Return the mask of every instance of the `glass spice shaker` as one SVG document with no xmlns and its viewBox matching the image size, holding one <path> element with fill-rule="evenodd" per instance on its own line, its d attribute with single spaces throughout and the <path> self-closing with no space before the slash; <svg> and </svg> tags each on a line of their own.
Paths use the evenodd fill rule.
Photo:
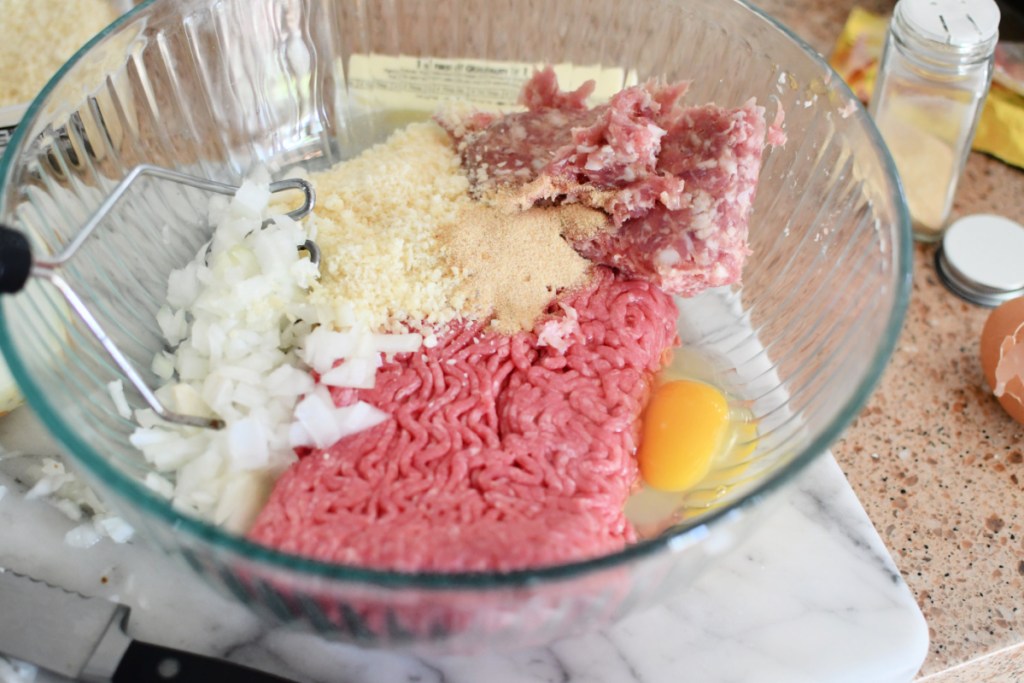
<svg viewBox="0 0 1024 683">
<path fill-rule="evenodd" d="M 894 159 L 903 184 L 912 220 L 915 240 L 939 241 L 948 222 L 956 189 L 970 150 L 978 120 L 992 79 L 1000 13 L 994 0 L 898 0 L 891 21 L 870 106 L 870 111 Z"/>
</svg>

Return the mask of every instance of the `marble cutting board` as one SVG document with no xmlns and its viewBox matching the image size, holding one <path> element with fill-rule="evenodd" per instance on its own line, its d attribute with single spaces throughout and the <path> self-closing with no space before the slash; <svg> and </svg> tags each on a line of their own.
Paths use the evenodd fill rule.
<svg viewBox="0 0 1024 683">
<path fill-rule="evenodd" d="M 62 539 L 74 523 L 44 501 L 24 499 L 22 486 L 0 465 L 0 486 L 8 489 L 0 501 L 0 568 L 8 568 L 88 594 L 110 597 L 133 607 L 129 630 L 134 637 L 197 652 L 226 657 L 304 682 L 373 683 L 545 683 L 903 683 L 911 680 L 925 658 L 928 644 L 927 626 L 912 595 L 834 459 L 825 454 L 787 488 L 751 537 L 725 555 L 681 596 L 606 630 L 558 642 L 546 648 L 499 655 L 425 658 L 402 653 L 371 651 L 325 642 L 313 636 L 263 626 L 241 605 L 220 597 L 185 569 L 167 562 L 140 542 L 118 545 L 106 539 L 87 549 L 70 548 Z M 58 451 L 26 408 L 0 419 L 0 446 L 32 455 L 52 455 Z M 34 681 L 48 683 L 64 680 L 40 671 Z"/>
</svg>

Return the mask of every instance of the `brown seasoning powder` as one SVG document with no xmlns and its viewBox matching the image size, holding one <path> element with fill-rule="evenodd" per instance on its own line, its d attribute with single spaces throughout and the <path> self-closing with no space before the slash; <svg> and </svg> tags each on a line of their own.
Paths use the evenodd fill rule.
<svg viewBox="0 0 1024 683">
<path fill-rule="evenodd" d="M 444 256 L 452 268 L 463 276 L 459 288 L 473 309 L 494 311 L 492 327 L 497 331 L 510 334 L 531 327 L 557 294 L 582 286 L 588 280 L 591 264 L 576 252 L 562 236 L 567 235 L 576 238 L 592 235 L 607 225 L 608 219 L 603 213 L 578 205 L 535 207 L 525 211 L 515 209 L 505 202 L 475 202 L 464 207 L 454 222 L 439 229 L 437 236 Z"/>
</svg>

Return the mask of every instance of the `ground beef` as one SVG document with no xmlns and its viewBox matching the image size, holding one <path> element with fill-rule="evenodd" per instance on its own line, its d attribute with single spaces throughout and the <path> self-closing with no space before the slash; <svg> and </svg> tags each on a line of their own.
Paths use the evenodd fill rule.
<svg viewBox="0 0 1024 683">
<path fill-rule="evenodd" d="M 345 564 L 410 571 L 512 570 L 580 560 L 616 551 L 635 537 L 622 509 L 639 476 L 634 456 L 638 419 L 656 373 L 676 340 L 676 309 L 670 297 L 644 281 L 626 279 L 600 267 L 590 285 L 556 303 L 533 331 L 507 336 L 470 324 L 453 327 L 437 347 L 384 362 L 373 390 L 339 391 L 334 398 L 341 404 L 362 398 L 392 415 L 384 424 L 347 438 L 327 449 L 308 453 L 282 476 L 250 533 L 254 540 L 297 554 Z M 539 336 L 549 340 L 554 329 L 559 343 L 539 344 Z"/>
<path fill-rule="evenodd" d="M 752 99 L 741 108 L 727 109 L 712 104 L 690 107 L 679 102 L 688 85 L 647 83 L 622 90 L 606 104 L 587 110 L 582 103 L 587 87 L 567 94 L 559 90 L 553 69 L 537 72 L 520 97 L 528 111 L 502 116 L 480 113 L 439 115 L 437 120 L 454 138 L 477 197 L 497 193 L 515 193 L 520 209 L 544 202 L 577 202 L 605 211 L 610 217 L 609 228 L 599 236 L 573 241 L 577 250 L 593 262 L 609 265 L 628 275 L 647 279 L 669 293 L 691 296 L 708 287 L 738 283 L 747 254 L 747 229 L 766 139 L 780 145 L 785 139 L 775 127 L 769 137 L 763 110 Z"/>
</svg>

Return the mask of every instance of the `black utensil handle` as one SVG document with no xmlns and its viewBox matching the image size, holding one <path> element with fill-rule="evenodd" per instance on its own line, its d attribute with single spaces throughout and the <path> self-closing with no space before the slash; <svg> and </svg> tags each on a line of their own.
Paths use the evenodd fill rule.
<svg viewBox="0 0 1024 683">
<path fill-rule="evenodd" d="M 208 681 L 218 683 L 295 683 L 286 679 L 225 660 L 217 659 L 133 640 L 122 658 L 112 678 L 112 683 L 204 683 Z"/>
<path fill-rule="evenodd" d="M 32 256 L 29 242 L 23 233 L 6 226 L 0 224 L 0 293 L 16 293 L 22 289 L 29 276 L 32 266 Z"/>
</svg>

